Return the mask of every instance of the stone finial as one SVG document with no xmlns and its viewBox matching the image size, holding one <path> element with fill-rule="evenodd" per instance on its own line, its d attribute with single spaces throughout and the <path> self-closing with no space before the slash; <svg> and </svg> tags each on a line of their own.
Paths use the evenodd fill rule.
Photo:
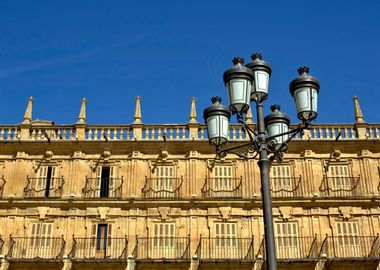
<svg viewBox="0 0 380 270">
<path fill-rule="evenodd" d="M 359 101 L 357 96 L 354 96 L 353 99 L 354 103 L 355 117 L 355 122 L 358 123 L 366 123 L 363 118 L 363 116 L 360 106 Z"/>
<path fill-rule="evenodd" d="M 198 122 L 196 118 L 197 117 L 196 110 L 196 100 L 194 96 L 193 98 L 192 96 L 191 103 L 190 119 L 189 123 L 198 123 Z"/>
<path fill-rule="evenodd" d="M 253 120 L 251 108 L 249 108 L 246 115 L 246 124 L 253 124 Z"/>
<path fill-rule="evenodd" d="M 81 106 L 78 118 L 77 124 L 85 124 L 86 122 L 86 104 L 87 102 L 85 98 L 83 98 L 81 102 Z"/>
<path fill-rule="evenodd" d="M 28 104 L 25 112 L 24 117 L 22 124 L 30 124 L 32 120 L 32 105 L 34 100 L 33 97 L 30 97 L 28 101 Z"/>
<path fill-rule="evenodd" d="M 141 98 L 142 97 L 138 96 L 136 98 L 136 104 L 135 109 L 134 120 L 133 124 L 142 124 L 141 115 Z"/>
</svg>

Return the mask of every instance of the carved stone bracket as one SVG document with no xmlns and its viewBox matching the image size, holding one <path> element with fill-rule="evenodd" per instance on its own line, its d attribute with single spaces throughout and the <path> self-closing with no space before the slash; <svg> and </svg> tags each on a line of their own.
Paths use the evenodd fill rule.
<svg viewBox="0 0 380 270">
<path fill-rule="evenodd" d="M 219 209 L 218 209 L 223 221 L 226 221 L 231 218 L 232 212 L 232 208 L 230 207 L 219 207 Z"/>
<path fill-rule="evenodd" d="M 168 219 L 168 215 L 170 214 L 170 209 L 171 211 L 170 207 L 158 207 L 158 213 L 160 216 L 161 221 L 164 222 Z"/>
<path fill-rule="evenodd" d="M 342 216 L 343 220 L 349 220 L 352 216 L 352 207 L 348 206 L 340 206 L 342 207 L 338 207 L 339 212 L 341 213 L 341 218 Z"/>
<path fill-rule="evenodd" d="M 105 221 L 108 217 L 109 211 L 110 213 L 110 208 L 108 207 L 98 207 L 97 209 L 98 217 L 101 221 Z"/>
<path fill-rule="evenodd" d="M 292 216 L 293 212 L 293 207 L 289 207 L 288 206 L 284 207 L 279 207 L 279 210 L 281 217 L 284 221 L 288 221 Z"/>
<path fill-rule="evenodd" d="M 48 207 L 37 207 L 37 212 L 39 216 L 39 220 L 43 220 L 45 219 L 47 214 L 50 212 L 50 208 Z"/>
</svg>

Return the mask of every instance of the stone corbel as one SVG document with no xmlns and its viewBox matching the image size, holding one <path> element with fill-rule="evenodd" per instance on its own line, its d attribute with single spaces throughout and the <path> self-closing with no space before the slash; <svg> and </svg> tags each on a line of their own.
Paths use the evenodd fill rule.
<svg viewBox="0 0 380 270">
<path fill-rule="evenodd" d="M 279 210 L 281 218 L 285 221 L 289 221 L 287 220 L 291 219 L 293 212 L 293 207 L 286 206 L 284 207 L 279 207 Z"/>
<path fill-rule="evenodd" d="M 37 207 L 37 212 L 39 216 L 39 220 L 45 220 L 46 216 L 50 211 L 50 208 L 48 207 Z"/>
<path fill-rule="evenodd" d="M 340 206 L 342 207 L 338 207 L 339 212 L 340 212 L 342 219 L 346 221 L 350 219 L 351 217 L 352 219 L 352 207 L 348 206 Z"/>
<path fill-rule="evenodd" d="M 157 211 L 160 216 L 161 221 L 164 222 L 168 219 L 168 216 L 170 213 L 171 208 L 169 207 L 158 207 Z"/>
<path fill-rule="evenodd" d="M 230 207 L 219 207 L 218 209 L 223 221 L 226 221 L 231 218 L 232 212 L 232 208 Z"/>
<path fill-rule="evenodd" d="M 98 219 L 102 220 L 100 221 L 105 221 L 108 217 L 109 211 L 110 213 L 110 208 L 108 207 L 98 207 L 97 210 L 98 215 Z"/>
</svg>

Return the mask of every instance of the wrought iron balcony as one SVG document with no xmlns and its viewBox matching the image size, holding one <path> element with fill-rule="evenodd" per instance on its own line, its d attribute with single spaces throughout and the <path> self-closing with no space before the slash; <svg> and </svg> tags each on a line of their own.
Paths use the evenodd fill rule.
<svg viewBox="0 0 380 270">
<path fill-rule="evenodd" d="M 365 196 L 369 194 L 368 185 L 366 185 L 361 181 L 361 177 L 341 177 L 335 176 L 333 177 L 324 177 L 319 188 L 320 192 L 321 192 L 321 196 L 326 197 L 352 197 Z"/>
<path fill-rule="evenodd" d="M 62 196 L 62 188 L 65 182 L 64 183 L 63 177 L 41 178 L 33 178 L 27 177 L 27 184 L 25 188 L 24 189 L 24 196 L 27 197 L 40 197 L 58 198 Z"/>
<path fill-rule="evenodd" d="M 3 175 L 2 177 L 1 175 L 0 180 L 0 198 L 1 198 L 3 194 L 4 186 L 6 182 Z"/>
<path fill-rule="evenodd" d="M 254 238 L 235 238 L 231 237 L 209 238 L 203 238 L 201 237 L 196 251 L 196 255 L 202 260 L 238 261 L 242 261 L 251 262 L 255 260 L 254 247 Z"/>
<path fill-rule="evenodd" d="M 0 254 L 4 254 L 3 253 L 4 239 L 3 241 L 0 234 Z"/>
<path fill-rule="evenodd" d="M 180 193 L 183 182 L 183 178 L 174 178 L 170 177 L 164 178 L 148 178 L 146 177 L 145 185 L 142 189 L 142 193 L 144 198 L 178 198 L 180 197 Z"/>
<path fill-rule="evenodd" d="M 351 260 L 358 259 L 362 260 L 375 259 L 380 259 L 380 244 L 379 235 L 375 236 L 326 236 L 322 244 L 319 256 L 329 259 L 347 259 Z"/>
<path fill-rule="evenodd" d="M 66 242 L 63 237 L 59 238 L 51 237 L 10 237 L 10 247 L 7 256 L 10 260 L 58 260 L 62 259 L 63 254 Z"/>
<path fill-rule="evenodd" d="M 271 177 L 271 191 L 272 197 L 283 198 L 298 198 L 308 196 L 308 193 L 304 184 L 301 176 L 297 177 Z"/>
<path fill-rule="evenodd" d="M 238 178 L 234 178 L 206 178 L 203 186 L 201 190 L 202 194 L 202 197 L 210 198 L 214 197 L 223 198 L 242 198 L 242 177 Z"/>
<path fill-rule="evenodd" d="M 86 176 L 86 183 L 84 188 L 83 189 L 84 196 L 87 198 L 121 198 L 122 194 L 123 178 L 87 178 Z"/>
<path fill-rule="evenodd" d="M 316 260 L 318 257 L 318 251 L 317 247 L 316 236 L 312 237 L 275 237 L 276 249 L 276 255 L 278 260 L 291 261 L 299 261 Z M 260 246 L 258 253 L 258 257 L 266 258 L 265 249 L 265 240 L 263 239 Z"/>
<path fill-rule="evenodd" d="M 69 258 L 73 260 L 81 261 L 108 260 L 126 260 L 128 255 L 128 243 L 127 238 L 102 238 L 93 237 L 91 238 L 73 238 L 74 243 L 72 248 L 69 254 Z"/>
<path fill-rule="evenodd" d="M 133 254 L 136 260 L 174 260 L 178 261 L 190 259 L 190 237 L 137 237 L 136 244 Z"/>
</svg>

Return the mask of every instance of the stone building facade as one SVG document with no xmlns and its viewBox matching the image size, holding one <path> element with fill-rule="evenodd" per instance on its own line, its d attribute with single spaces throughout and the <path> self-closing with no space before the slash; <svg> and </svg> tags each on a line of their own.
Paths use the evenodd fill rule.
<svg viewBox="0 0 380 270">
<path fill-rule="evenodd" d="M 86 123 L 86 100 L 82 101 L 78 121 L 72 125 L 56 125 L 52 122 L 32 119 L 32 98 L 28 103 L 23 122 L 13 126 L 0 126 L 0 239 L 1 269 L 237 269 L 265 269 L 264 236 L 259 170 L 256 159 L 245 160 L 232 155 L 221 158 L 215 157 L 215 149 L 208 144 L 205 125 L 198 123 L 194 98 L 191 103 L 190 120 L 185 124 L 145 125 L 141 120 L 140 98 L 136 98 L 134 122 L 128 125 L 91 125 Z M 271 178 L 277 256 L 280 269 L 380 269 L 380 124 L 369 124 L 364 121 L 356 96 L 354 100 L 355 124 L 317 124 L 292 141 L 282 163 L 272 163 Z M 230 146 L 247 141 L 240 125 L 230 125 Z M 254 126 L 250 112 L 246 120 Z"/>
</svg>

